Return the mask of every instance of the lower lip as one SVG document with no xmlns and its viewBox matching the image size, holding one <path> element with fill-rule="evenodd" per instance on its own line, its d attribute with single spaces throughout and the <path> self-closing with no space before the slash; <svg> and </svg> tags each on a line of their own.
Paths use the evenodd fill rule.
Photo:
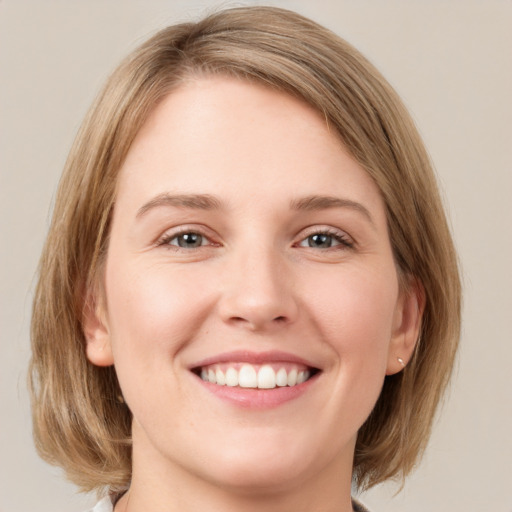
<svg viewBox="0 0 512 512">
<path fill-rule="evenodd" d="M 274 408 L 291 401 L 301 396 L 308 391 L 317 379 L 320 374 L 316 374 L 305 382 L 294 386 L 286 387 L 278 387 L 271 389 L 262 389 L 222 386 L 205 381 L 198 377 L 197 378 L 204 388 L 219 398 L 239 407 L 250 409 L 267 409 Z"/>
</svg>

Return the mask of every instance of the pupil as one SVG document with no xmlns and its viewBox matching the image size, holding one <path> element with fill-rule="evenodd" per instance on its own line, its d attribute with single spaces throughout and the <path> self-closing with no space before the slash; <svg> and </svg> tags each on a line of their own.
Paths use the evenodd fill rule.
<svg viewBox="0 0 512 512">
<path fill-rule="evenodd" d="M 188 233 L 181 235 L 178 240 L 179 246 L 182 247 L 197 247 L 201 245 L 202 241 L 202 236 L 196 233 Z"/>
<path fill-rule="evenodd" d="M 310 237 L 309 246 L 312 247 L 319 247 L 326 248 L 331 246 L 331 237 L 330 235 L 322 234 L 315 234 Z"/>
</svg>

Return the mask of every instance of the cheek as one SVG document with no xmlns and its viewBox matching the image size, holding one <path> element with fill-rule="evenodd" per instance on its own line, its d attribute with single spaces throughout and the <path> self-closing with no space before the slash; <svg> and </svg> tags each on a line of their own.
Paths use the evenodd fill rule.
<svg viewBox="0 0 512 512">
<path fill-rule="evenodd" d="M 342 432 L 352 434 L 358 430 L 370 414 L 380 394 L 386 373 L 388 354 L 398 293 L 398 283 L 393 269 L 377 267 L 375 271 L 356 267 L 340 266 L 327 275 L 320 273 L 307 285 L 310 292 L 305 300 L 304 309 L 312 320 L 323 341 L 330 351 L 330 364 L 325 374 L 332 392 L 325 400 L 325 414 L 329 416 L 326 424 L 330 425 L 336 439 L 343 440 Z"/>
<path fill-rule="evenodd" d="M 109 324 L 114 351 L 119 353 L 129 350 L 146 359 L 164 352 L 169 356 L 179 350 L 180 346 L 192 338 L 201 324 L 201 318 L 205 315 L 211 302 L 208 298 L 210 293 L 205 287 L 205 281 L 200 274 L 176 272 L 164 264 L 142 265 L 136 263 L 112 268 L 107 275 L 106 284 L 107 288 Z"/>
<path fill-rule="evenodd" d="M 165 401 L 171 396 L 177 400 L 180 392 L 180 351 L 196 334 L 209 310 L 212 300 L 207 289 L 201 286 L 204 276 L 193 273 L 175 272 L 166 264 L 142 265 L 136 261 L 107 268 L 106 287 L 109 329 L 116 371 L 124 397 L 137 420 L 145 422 L 154 417 L 154 409 L 162 411 L 166 424 L 172 425 L 175 420 L 175 410 Z M 154 389 L 167 390 L 166 393 L 154 393 Z"/>
<path fill-rule="evenodd" d="M 366 364 L 359 368 L 363 370 L 372 366 L 375 370 L 374 363 L 385 368 L 388 345 L 391 336 L 398 293 L 398 284 L 394 270 L 384 269 L 371 272 L 366 268 L 344 272 L 342 268 L 323 276 L 316 276 L 315 286 L 308 287 L 315 291 L 308 296 L 308 307 L 316 321 L 326 342 L 336 351 L 341 364 L 349 364 L 365 360 Z"/>
</svg>

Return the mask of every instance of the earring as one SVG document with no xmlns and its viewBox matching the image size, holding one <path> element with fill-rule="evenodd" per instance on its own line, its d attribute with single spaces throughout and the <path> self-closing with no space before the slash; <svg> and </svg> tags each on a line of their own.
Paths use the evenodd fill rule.
<svg viewBox="0 0 512 512">
<path fill-rule="evenodd" d="M 403 359 L 399 357 L 397 357 L 397 361 L 401 364 L 401 366 L 405 368 L 406 365 Z"/>
</svg>

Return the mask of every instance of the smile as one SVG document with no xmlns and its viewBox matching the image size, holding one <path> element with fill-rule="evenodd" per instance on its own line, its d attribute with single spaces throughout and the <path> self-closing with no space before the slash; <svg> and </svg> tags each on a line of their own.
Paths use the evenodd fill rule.
<svg viewBox="0 0 512 512">
<path fill-rule="evenodd" d="M 318 367 L 311 361 L 290 353 L 279 351 L 258 352 L 239 350 L 215 355 L 197 362 L 188 368 L 202 386 L 200 387 L 233 406 L 256 410 L 265 410 L 277 407 L 307 394 L 322 373 L 322 369 Z"/>
<path fill-rule="evenodd" d="M 277 387 L 292 387 L 297 386 L 305 382 L 315 373 L 314 369 L 306 367 L 302 365 L 289 363 L 285 364 L 281 363 L 259 365 L 246 363 L 226 363 L 222 364 L 214 364 L 200 367 L 196 371 L 203 381 L 220 386 L 236 387 L 252 389 L 273 389 Z"/>
</svg>

